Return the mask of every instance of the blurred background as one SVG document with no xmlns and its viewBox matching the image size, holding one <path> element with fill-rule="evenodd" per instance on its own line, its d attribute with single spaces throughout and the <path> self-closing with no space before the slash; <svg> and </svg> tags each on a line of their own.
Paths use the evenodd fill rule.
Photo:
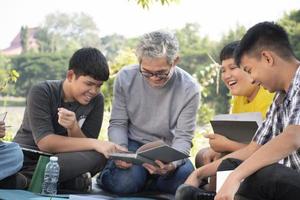
<svg viewBox="0 0 300 200">
<path fill-rule="evenodd" d="M 138 39 L 144 33 L 160 29 L 167 29 L 175 33 L 180 43 L 180 52 L 181 60 L 179 66 L 191 74 L 202 86 L 201 94 L 202 98 L 197 117 L 197 129 L 195 133 L 194 144 L 191 154 L 192 158 L 198 150 L 207 145 L 207 141 L 203 138 L 202 133 L 210 131 L 209 120 L 216 114 L 229 112 L 231 96 L 223 83 L 219 79 L 218 53 L 224 45 L 235 40 L 239 40 L 250 26 L 263 21 L 274 21 L 282 25 L 289 34 L 292 45 L 297 56 L 300 57 L 300 0 L 264 1 L 254 0 L 250 1 L 232 0 L 223 1 L 213 0 L 208 1 L 190 0 L 75 0 L 25 0 L 5 0 L 0 2 L 0 23 L 2 28 L 0 40 L 0 112 L 8 112 L 5 124 L 13 126 L 8 128 L 7 135 L 4 139 L 10 141 L 20 126 L 24 111 L 25 101 L 28 91 L 32 85 L 43 80 L 64 79 L 68 64 L 68 60 L 74 51 L 81 47 L 90 46 L 99 48 L 108 59 L 111 70 L 111 77 L 101 89 L 105 97 L 105 116 L 100 135 L 100 139 L 107 139 L 107 130 L 111 107 L 113 82 L 116 73 L 125 65 L 136 63 L 136 58 L 134 52 Z"/>
</svg>

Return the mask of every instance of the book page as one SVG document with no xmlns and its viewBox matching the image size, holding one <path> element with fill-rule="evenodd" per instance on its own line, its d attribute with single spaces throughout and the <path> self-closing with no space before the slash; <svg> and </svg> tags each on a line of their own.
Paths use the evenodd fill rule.
<svg viewBox="0 0 300 200">
<path fill-rule="evenodd" d="M 216 178 L 217 178 L 216 185 L 216 192 L 218 192 L 222 186 L 226 179 L 230 174 L 231 172 L 232 174 L 233 170 L 228 170 L 226 171 L 217 171 Z"/>
<path fill-rule="evenodd" d="M 246 113 L 230 114 L 224 114 L 216 115 L 213 119 L 213 121 L 253 121 L 257 122 L 258 126 L 260 126 L 261 125 L 263 120 L 262 115 L 260 112 L 244 112 Z"/>
<path fill-rule="evenodd" d="M 143 145 L 136 151 L 137 153 L 148 150 L 161 146 L 166 145 L 162 140 L 156 140 L 158 141 L 150 142 L 148 143 Z"/>
</svg>

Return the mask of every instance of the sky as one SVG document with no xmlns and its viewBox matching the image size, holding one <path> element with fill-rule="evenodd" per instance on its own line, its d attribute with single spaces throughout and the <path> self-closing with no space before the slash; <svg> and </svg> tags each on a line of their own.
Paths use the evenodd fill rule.
<svg viewBox="0 0 300 200">
<path fill-rule="evenodd" d="M 200 0 L 179 0 L 179 3 L 173 3 L 163 6 L 158 3 L 151 4 L 149 9 L 142 9 L 141 6 L 137 5 L 136 0 L 0 0 L 0 23 L 1 27 L 0 40 L 0 49 L 8 47 L 11 41 L 19 31 L 22 26 L 35 27 L 41 24 L 44 20 L 46 15 L 54 12 L 73 13 L 78 13 L 83 12 L 93 18 L 99 30 L 99 37 L 115 33 L 130 37 L 138 36 L 144 33 L 160 29 L 178 29 L 183 27 L 187 23 L 198 23 L 200 26 L 200 35 L 206 35 L 210 38 L 216 40 L 220 39 L 223 34 L 239 25 L 243 25 L 248 28 L 257 23 L 263 21 L 275 21 L 282 17 L 286 12 L 288 13 L 293 9 L 300 9 L 300 0 Z"/>
</svg>

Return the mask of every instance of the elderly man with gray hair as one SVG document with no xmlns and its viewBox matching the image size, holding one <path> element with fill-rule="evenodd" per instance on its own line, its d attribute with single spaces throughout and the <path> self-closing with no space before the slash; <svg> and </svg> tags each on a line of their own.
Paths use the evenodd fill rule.
<svg viewBox="0 0 300 200">
<path fill-rule="evenodd" d="M 177 66 L 179 59 L 178 53 L 179 47 L 178 41 L 174 35 L 168 32 L 162 31 L 156 31 L 143 35 L 136 50 L 136 54 L 138 58 L 139 64 L 125 67 L 119 72 L 115 81 L 114 90 L 114 100 L 108 132 L 109 140 L 126 148 L 130 151 L 135 152 L 141 145 L 158 140 L 162 140 L 169 145 L 185 154 L 189 154 L 192 144 L 193 135 L 196 125 L 196 115 L 200 100 L 198 84 L 189 74 Z M 109 160 L 106 166 L 97 179 L 99 185 L 103 189 L 116 194 L 130 194 L 147 190 L 152 190 L 174 194 L 178 186 L 183 183 L 193 170 L 193 166 L 189 158 L 168 163 L 164 163 L 157 160 L 156 162 L 157 166 L 149 164 L 137 165 L 118 160 Z"/>
</svg>

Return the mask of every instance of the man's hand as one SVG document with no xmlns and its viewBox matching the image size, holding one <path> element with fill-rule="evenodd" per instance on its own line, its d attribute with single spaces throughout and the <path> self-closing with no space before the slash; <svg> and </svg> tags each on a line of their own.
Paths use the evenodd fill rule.
<svg viewBox="0 0 300 200">
<path fill-rule="evenodd" d="M 150 165 L 152 164 L 144 163 L 143 165 L 149 172 L 151 174 L 155 174 L 164 175 L 174 170 L 175 170 L 175 166 L 171 163 L 165 164 L 158 160 L 155 161 L 155 163 L 159 166 Z"/>
<path fill-rule="evenodd" d="M 65 128 L 71 130 L 77 125 L 77 121 L 75 113 L 71 111 L 64 108 L 58 108 L 58 123 Z"/>
<path fill-rule="evenodd" d="M 132 165 L 132 163 L 130 163 L 120 160 L 116 160 L 114 161 L 116 166 L 119 168 L 123 169 L 127 169 L 131 167 Z M 122 153 L 123 151 L 128 152 L 128 149 L 124 147 L 122 147 L 123 149 Z"/>
<path fill-rule="evenodd" d="M 94 139 L 95 143 L 92 145 L 94 145 L 94 149 L 98 152 L 104 154 L 105 157 L 108 158 L 109 158 L 109 155 L 116 152 L 122 152 L 127 151 L 127 149 L 121 146 L 111 142 L 107 141 L 102 141 Z"/>
<path fill-rule="evenodd" d="M 127 169 L 131 167 L 132 165 L 132 163 L 128 163 L 124 161 L 118 160 L 116 160 L 114 161 L 116 166 L 119 168 L 123 169 Z"/>
<path fill-rule="evenodd" d="M 5 122 L 1 121 L 0 122 L 0 138 L 3 138 L 5 135 L 5 129 L 6 131 L 5 126 Z"/>
<path fill-rule="evenodd" d="M 215 200 L 234 200 L 235 195 L 240 185 L 240 181 L 236 180 L 233 176 L 229 175 L 227 179 L 226 179 L 224 183 L 218 192 L 215 198 Z"/>
<path fill-rule="evenodd" d="M 203 136 L 209 139 L 210 148 L 211 147 L 214 151 L 219 152 L 224 152 L 228 151 L 228 144 L 230 141 L 230 140 L 223 136 L 215 133 L 216 134 L 208 134 Z"/>
</svg>

